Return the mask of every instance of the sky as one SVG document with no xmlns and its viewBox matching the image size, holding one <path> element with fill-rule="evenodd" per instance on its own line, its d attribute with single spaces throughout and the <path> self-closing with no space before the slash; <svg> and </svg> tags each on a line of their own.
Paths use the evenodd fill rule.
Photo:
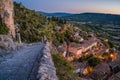
<svg viewBox="0 0 120 80">
<path fill-rule="evenodd" d="M 89 12 L 104 13 L 116 14 L 120 14 L 120 0 L 13 0 L 19 3 L 21 2 L 24 6 L 30 9 L 38 11 L 48 12 L 50 13 L 55 12 L 59 12 L 74 13 L 80 13 Z"/>
</svg>

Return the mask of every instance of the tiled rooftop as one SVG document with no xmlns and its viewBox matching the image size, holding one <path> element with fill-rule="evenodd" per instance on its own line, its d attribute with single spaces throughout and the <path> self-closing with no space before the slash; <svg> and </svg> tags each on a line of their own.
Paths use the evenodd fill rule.
<svg viewBox="0 0 120 80">
<path fill-rule="evenodd" d="M 88 40 L 84 40 L 83 43 L 79 44 L 75 43 L 71 43 L 70 46 L 76 48 L 85 47 L 85 48 L 91 45 L 96 42 L 98 42 L 98 40 L 94 37 L 93 37 Z"/>
</svg>

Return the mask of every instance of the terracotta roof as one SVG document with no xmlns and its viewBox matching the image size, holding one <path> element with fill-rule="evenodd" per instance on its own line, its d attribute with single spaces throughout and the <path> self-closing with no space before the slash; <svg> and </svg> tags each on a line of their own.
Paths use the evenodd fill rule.
<svg viewBox="0 0 120 80">
<path fill-rule="evenodd" d="M 73 47 L 77 48 L 81 47 L 85 47 L 85 48 L 90 46 L 91 45 L 95 42 L 97 42 L 97 39 L 94 37 L 93 37 L 88 40 L 84 40 L 82 44 L 75 43 L 71 43 L 70 46 Z"/>
</svg>

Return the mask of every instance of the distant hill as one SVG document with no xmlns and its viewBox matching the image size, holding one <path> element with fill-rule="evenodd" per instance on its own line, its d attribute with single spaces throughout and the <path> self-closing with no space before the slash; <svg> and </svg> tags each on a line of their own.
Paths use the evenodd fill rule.
<svg viewBox="0 0 120 80">
<path fill-rule="evenodd" d="M 57 17 L 64 17 L 74 15 L 70 13 L 59 12 L 53 13 L 49 13 L 38 11 L 37 12 L 45 16 L 50 17 L 54 16 Z"/>
<path fill-rule="evenodd" d="M 99 23 L 107 23 L 120 24 L 120 15 L 107 14 L 97 13 L 84 13 L 80 14 L 76 14 L 68 16 L 62 17 L 64 18 L 68 21 L 72 21 L 85 22 Z"/>
<path fill-rule="evenodd" d="M 107 14 L 97 13 L 84 13 L 80 14 L 75 14 L 71 16 L 67 17 L 62 17 L 65 18 L 68 22 L 69 23 L 74 23 L 75 26 L 77 26 L 84 31 L 91 32 L 92 32 L 96 35 L 101 38 L 104 38 L 109 39 L 110 43 L 113 48 L 113 45 L 116 49 L 120 50 L 120 41 L 119 43 L 120 39 L 120 35 L 119 37 L 120 33 L 120 15 Z"/>
</svg>

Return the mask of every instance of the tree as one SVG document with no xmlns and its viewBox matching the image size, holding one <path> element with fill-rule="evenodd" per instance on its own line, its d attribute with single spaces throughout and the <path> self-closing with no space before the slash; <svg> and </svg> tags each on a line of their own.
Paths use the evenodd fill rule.
<svg viewBox="0 0 120 80">
<path fill-rule="evenodd" d="M 66 33 L 65 34 L 68 39 L 70 39 L 72 36 L 74 32 L 72 27 L 69 27 L 66 31 Z"/>
<path fill-rule="evenodd" d="M 6 25 L 2 24 L 0 24 L 0 34 L 8 34 L 9 30 L 9 29 Z"/>
<path fill-rule="evenodd" d="M 94 57 L 92 57 L 89 59 L 88 60 L 89 65 L 93 67 L 100 63 L 101 62 L 99 58 L 92 56 Z"/>
</svg>

